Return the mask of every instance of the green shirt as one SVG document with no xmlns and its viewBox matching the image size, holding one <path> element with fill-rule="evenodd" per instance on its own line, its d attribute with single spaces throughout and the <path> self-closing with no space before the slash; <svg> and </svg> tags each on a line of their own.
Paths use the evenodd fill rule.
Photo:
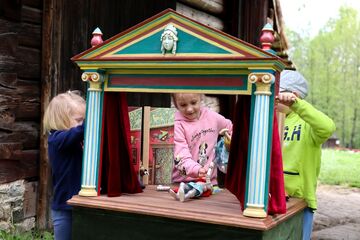
<svg viewBox="0 0 360 240">
<path fill-rule="evenodd" d="M 304 100 L 298 99 L 291 107 L 292 112 L 286 116 L 284 127 L 283 156 L 285 187 L 286 191 L 289 196 L 297 197 L 305 199 L 309 207 L 315 209 L 317 208 L 316 190 L 317 184 L 317 179 L 320 171 L 321 161 L 321 144 L 323 143 L 332 135 L 336 128 L 334 122 L 327 116 L 313 107 L 313 106 Z"/>
</svg>

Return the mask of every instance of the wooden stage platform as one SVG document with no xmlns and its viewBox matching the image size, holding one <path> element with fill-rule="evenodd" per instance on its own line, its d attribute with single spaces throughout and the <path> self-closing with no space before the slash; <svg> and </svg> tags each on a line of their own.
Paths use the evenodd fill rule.
<svg viewBox="0 0 360 240">
<path fill-rule="evenodd" d="M 165 191 L 156 191 L 154 186 L 147 186 L 143 193 L 135 194 L 125 194 L 119 197 L 110 198 L 105 196 L 93 197 L 86 197 L 74 196 L 69 202 L 74 208 L 74 239 L 112 239 L 97 235 L 118 234 L 115 236 L 124 236 L 120 239 L 171 239 L 168 234 L 176 233 L 178 238 L 182 231 L 192 231 L 194 235 L 185 235 L 202 237 L 203 232 L 213 232 L 210 239 L 218 239 L 213 237 L 219 233 L 225 234 L 222 239 L 239 239 L 235 236 L 240 236 L 244 239 L 283 239 L 278 237 L 286 237 L 301 234 L 302 216 L 302 211 L 306 206 L 305 202 L 299 199 L 292 198 L 287 203 L 287 213 L 272 216 L 262 219 L 243 217 L 239 202 L 233 194 L 226 190 L 214 195 L 197 199 L 193 199 L 183 203 L 175 200 Z M 295 236 L 290 239 L 301 239 Z"/>
</svg>

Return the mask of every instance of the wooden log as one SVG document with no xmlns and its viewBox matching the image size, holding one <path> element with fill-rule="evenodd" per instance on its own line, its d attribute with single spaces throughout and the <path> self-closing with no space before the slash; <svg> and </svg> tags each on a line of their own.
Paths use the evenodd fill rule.
<svg viewBox="0 0 360 240">
<path fill-rule="evenodd" d="M 36 215 L 37 196 L 38 190 L 38 182 L 34 181 L 30 182 L 25 182 L 25 186 L 24 199 L 23 204 L 24 218 L 35 217 Z"/>
<path fill-rule="evenodd" d="M 189 7 L 183 4 L 179 3 L 177 3 L 176 7 L 176 11 L 183 15 L 195 20 L 207 26 L 209 26 L 215 28 L 219 30 L 223 30 L 224 28 L 224 24 L 222 20 L 214 16 L 210 15 L 206 13 Z"/>
<path fill-rule="evenodd" d="M 16 65 L 17 69 L 16 72 L 18 73 L 18 77 L 20 78 L 29 79 L 40 79 L 41 75 L 41 51 L 38 49 L 21 46 L 17 48 L 16 54 L 16 58 L 18 62 Z"/>
<path fill-rule="evenodd" d="M 224 9 L 224 5 L 223 0 L 180 0 L 180 2 L 194 7 L 198 9 L 211 14 L 215 14 L 215 15 L 223 13 Z"/>
<path fill-rule="evenodd" d="M 37 161 L 30 161 L 27 159 L 16 160 L 10 159 L 9 160 L 5 159 L 0 159 L 0 184 L 1 184 L 13 181 L 20 179 L 24 179 L 33 178 L 38 176 L 38 166 Z M 38 158 L 39 153 L 34 150 L 31 150 L 27 151 L 23 151 L 22 157 Z"/>
<path fill-rule="evenodd" d="M 20 24 L 16 22 L 12 22 L 7 19 L 1 19 L 0 17 L 0 33 L 4 34 L 5 33 L 14 33 L 18 32 Z"/>
<path fill-rule="evenodd" d="M 22 4 L 26 6 L 32 7 L 40 9 L 44 8 L 43 7 L 43 1 L 41 0 L 22 0 Z"/>
<path fill-rule="evenodd" d="M 23 46 L 32 47 L 37 49 L 41 49 L 41 25 L 31 24 L 26 23 L 22 23 L 21 26 L 21 28 L 18 34 L 19 34 L 19 45 Z"/>
<path fill-rule="evenodd" d="M 11 57 L 1 56 L 0 54 L 0 72 L 16 72 L 18 68 L 19 63 L 17 62 L 15 57 Z"/>
<path fill-rule="evenodd" d="M 39 123 L 33 122 L 24 122 L 4 123 L 0 122 L 0 143 L 8 143 L 15 142 L 20 143 L 23 145 L 24 149 L 36 149 L 38 148 L 39 140 Z"/>
<path fill-rule="evenodd" d="M 22 63 L 39 64 L 41 61 L 41 52 L 39 49 L 21 46 L 19 46 L 17 50 L 16 55 L 19 61 Z"/>
<path fill-rule="evenodd" d="M 0 121 L 3 122 L 9 123 L 10 122 L 14 122 L 15 120 L 15 116 L 12 111 L 11 111 L 8 109 L 0 109 Z"/>
<path fill-rule="evenodd" d="M 18 77 L 20 78 L 35 79 L 40 79 L 41 75 L 41 64 L 39 63 L 24 63 L 20 64 L 20 62 L 17 66 Z"/>
<path fill-rule="evenodd" d="M 6 73 L 2 72 L 4 73 L 0 73 L 0 89 L 3 88 L 15 89 L 17 81 L 17 74 L 15 73 Z"/>
<path fill-rule="evenodd" d="M 12 123 L 15 119 L 20 120 L 31 120 L 40 118 L 40 87 L 38 82 L 34 81 L 20 80 L 16 78 L 16 74 L 6 73 L 2 73 L 0 76 L 0 119 L 2 123 Z"/>
<path fill-rule="evenodd" d="M 21 18 L 22 22 L 24 22 L 40 24 L 42 23 L 42 11 L 39 9 L 32 7 L 23 5 L 22 7 L 21 14 Z"/>
<path fill-rule="evenodd" d="M 6 18 L 11 20 L 14 21 L 20 21 L 21 19 L 21 11 L 22 1 L 6 0 L 1 0 L 0 3 L 0 12 L 2 16 L 2 18 Z"/>
<path fill-rule="evenodd" d="M 17 33 L 13 33 L 9 32 L 11 33 L 4 33 L 0 34 L 0 43 L 1 41 L 0 48 L 0 54 L 1 58 L 0 59 L 2 59 L 5 57 L 13 57 L 15 56 L 18 45 L 18 35 Z"/>
<path fill-rule="evenodd" d="M 29 162 L 37 162 L 37 160 L 39 156 L 39 150 L 35 149 L 29 150 L 24 150 L 23 148 L 23 144 L 22 144 L 18 142 L 10 142 L 8 143 L 0 143 L 0 159 L 13 160 L 18 160 L 22 161 L 23 160 Z"/>
<path fill-rule="evenodd" d="M 0 143 L 0 159 L 12 159 L 13 157 L 13 153 L 22 149 L 23 147 L 21 143 L 16 142 L 14 143 Z"/>
</svg>

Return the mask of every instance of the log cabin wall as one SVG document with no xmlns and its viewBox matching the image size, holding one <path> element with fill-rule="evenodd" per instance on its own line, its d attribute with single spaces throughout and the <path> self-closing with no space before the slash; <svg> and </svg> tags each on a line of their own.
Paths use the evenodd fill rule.
<svg viewBox="0 0 360 240">
<path fill-rule="evenodd" d="M 1 190 L 0 207 L 0 221 L 1 229 L 7 230 L 12 229 L 14 225 L 28 231 L 34 227 L 35 222 L 38 179 L 40 111 L 41 79 L 41 54 L 42 0 L 0 0 L 0 7 L 0 186 Z"/>
<path fill-rule="evenodd" d="M 41 63 L 41 35 L 42 13 L 42 0 L 26 1 L 2 0 L 0 4 L 0 184 L 22 179 L 34 178 L 38 177 L 39 141 L 40 109 Z"/>
</svg>

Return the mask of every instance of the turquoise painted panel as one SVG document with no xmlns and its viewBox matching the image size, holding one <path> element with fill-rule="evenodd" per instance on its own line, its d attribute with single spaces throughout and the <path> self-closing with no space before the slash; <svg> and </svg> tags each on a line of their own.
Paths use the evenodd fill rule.
<svg viewBox="0 0 360 240">
<path fill-rule="evenodd" d="M 177 43 L 177 53 L 193 53 L 214 54 L 232 54 L 225 50 L 196 37 L 178 29 L 178 36 L 179 40 Z M 161 53 L 161 44 L 160 37 L 161 39 L 162 30 L 138 42 L 115 53 L 115 55 L 128 54 L 157 54 Z"/>
</svg>

